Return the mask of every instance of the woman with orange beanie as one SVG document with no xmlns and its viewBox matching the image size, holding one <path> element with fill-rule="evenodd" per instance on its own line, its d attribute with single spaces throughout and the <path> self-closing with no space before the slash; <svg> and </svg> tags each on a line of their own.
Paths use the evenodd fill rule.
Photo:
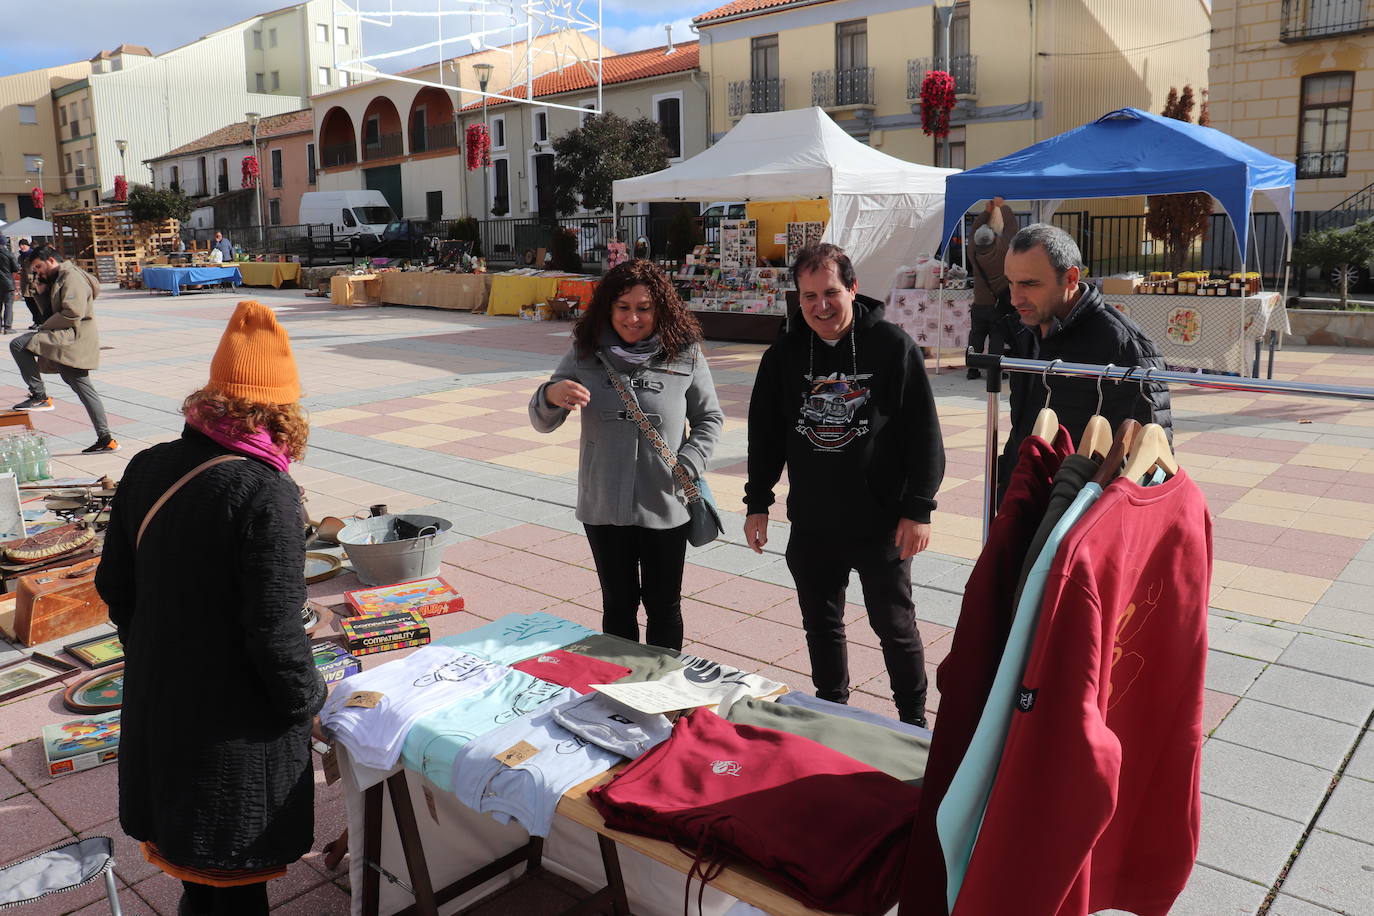
<svg viewBox="0 0 1374 916">
<path fill-rule="evenodd" d="M 209 383 L 183 402 L 186 425 L 179 439 L 151 447 L 133 458 L 117 491 L 96 583 L 126 650 L 119 781 L 119 813 L 124 832 L 143 843 L 144 857 L 184 884 L 179 916 L 267 914 L 266 883 L 309 850 L 313 836 L 313 776 L 309 747 L 310 722 L 325 699 L 325 686 L 314 665 L 300 614 L 305 602 L 304 521 L 298 489 L 287 470 L 304 452 L 308 429 L 299 401 L 301 389 L 287 334 L 268 307 L 247 300 L 238 304 L 212 360 Z"/>
</svg>

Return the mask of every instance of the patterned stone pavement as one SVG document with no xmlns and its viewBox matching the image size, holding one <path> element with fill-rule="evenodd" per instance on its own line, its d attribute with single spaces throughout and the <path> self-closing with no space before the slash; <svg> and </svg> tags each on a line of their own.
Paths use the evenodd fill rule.
<svg viewBox="0 0 1374 916">
<path fill-rule="evenodd" d="M 1176 446 L 1181 461 L 1205 490 L 1215 519 L 1215 560 L 1207 689 L 1203 839 L 1193 878 L 1173 913 L 1200 915 L 1374 913 L 1374 743 L 1367 738 L 1374 697 L 1374 416 L 1359 403 L 1199 388 L 1175 391 Z M 569 345 L 567 326 L 420 309 L 338 309 L 294 291 L 261 290 L 253 295 L 274 307 L 292 335 L 314 423 L 309 456 L 293 474 L 307 489 L 311 516 L 348 515 L 376 502 L 451 518 L 463 540 L 446 552 L 444 573 L 466 594 L 472 612 L 436 619 L 436 636 L 477 625 L 504 613 L 542 609 L 596 626 L 600 596 L 589 550 L 572 513 L 576 484 L 576 421 L 548 436 L 532 431 L 524 407 L 530 392 Z M 761 346 L 711 343 L 707 350 L 728 423 L 708 479 L 726 515 L 726 538 L 689 554 L 684 606 L 689 649 L 805 688 L 808 669 L 798 610 L 782 555 L 788 529 L 779 523 L 762 557 L 741 546 L 747 402 Z M 50 388 L 59 408 L 35 419 L 54 439 L 61 473 L 119 473 L 139 448 L 177 435 L 179 400 L 203 382 L 218 335 L 239 296 L 212 292 L 169 298 L 108 290 L 97 303 L 106 363 L 96 376 L 123 451 L 102 457 L 75 454 L 93 439 L 82 409 L 57 379 Z M 115 835 L 126 912 L 174 914 L 177 888 L 144 860 L 117 828 L 114 766 L 49 781 L 34 735 L 65 715 L 56 689 L 10 702 L 0 712 L 0 864 L 78 834 Z M 933 377 L 949 458 L 931 550 L 915 561 L 916 601 L 931 671 L 946 654 L 965 582 L 979 549 L 985 403 L 981 386 L 956 369 Z M 316 850 L 271 887 L 275 913 L 326 914 L 347 912 L 347 870 L 329 871 Z M 1374 386 L 1374 357 L 1363 351 L 1294 348 L 1278 355 L 1278 377 Z M 856 705 L 892 713 L 881 657 L 853 585 L 849 618 Z M 338 834 L 345 818 L 338 789 L 318 784 L 317 848 Z M 97 886 L 25 909 L 25 913 L 108 913 Z M 312 587 L 313 597 L 333 605 L 358 582 L 349 574 Z M 0 366 L 0 398 L 24 396 L 12 365 Z M 939 696 L 932 688 L 929 708 L 937 721 Z M 14 657 L 0 642 L 0 662 Z"/>
</svg>

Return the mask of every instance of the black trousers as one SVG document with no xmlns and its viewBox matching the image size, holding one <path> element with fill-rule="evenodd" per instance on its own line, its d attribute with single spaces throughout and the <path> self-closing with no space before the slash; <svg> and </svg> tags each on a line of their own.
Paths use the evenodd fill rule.
<svg viewBox="0 0 1374 916">
<path fill-rule="evenodd" d="M 646 615 L 645 643 L 680 651 L 683 641 L 683 626 L 681 614 L 681 593 L 688 525 L 670 529 L 650 529 L 636 526 L 584 525 L 593 555 L 602 592 L 603 618 L 603 632 L 639 642 L 638 608 L 642 600 Z"/>
<path fill-rule="evenodd" d="M 183 896 L 179 911 L 190 916 L 267 916 L 269 908 L 266 882 L 234 887 L 216 887 L 183 881 Z"/>
<path fill-rule="evenodd" d="M 13 303 L 14 291 L 12 287 L 4 286 L 0 286 L 0 329 L 9 330 L 12 328 Z"/>
<path fill-rule="evenodd" d="M 967 345 L 976 353 L 984 353 L 984 343 L 988 344 L 986 352 L 993 355 L 1002 355 L 1005 344 L 1005 328 L 1003 315 L 998 314 L 1000 307 L 975 305 L 970 308 L 970 330 Z"/>
<path fill-rule="evenodd" d="M 899 717 L 907 722 L 924 719 L 927 684 L 922 640 L 918 631 L 911 594 L 910 558 L 900 561 L 893 528 L 873 538 L 835 538 L 832 533 L 809 532 L 793 527 L 785 555 L 797 589 L 817 697 L 845 704 L 850 692 L 844 617 L 846 588 L 852 570 L 859 575 L 869 622 L 879 640 Z"/>
<path fill-rule="evenodd" d="M 24 299 L 26 306 L 30 312 L 32 317 L 32 324 L 35 326 L 39 325 L 44 321 L 42 311 L 36 298 L 27 296 Z"/>
</svg>

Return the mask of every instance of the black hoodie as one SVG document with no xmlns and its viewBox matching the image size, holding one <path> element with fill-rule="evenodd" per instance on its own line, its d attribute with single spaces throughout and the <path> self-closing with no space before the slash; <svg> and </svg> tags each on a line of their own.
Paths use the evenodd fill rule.
<svg viewBox="0 0 1374 916">
<path fill-rule="evenodd" d="M 748 476 L 744 500 L 748 514 L 765 513 L 775 500 L 773 489 L 786 465 L 789 481 L 788 518 L 797 528 L 825 528 L 863 538 L 894 527 L 900 517 L 928 523 L 944 473 L 945 457 L 939 421 L 920 350 L 903 330 L 883 319 L 883 304 L 867 297 L 857 296 L 851 330 L 833 347 L 820 340 L 799 314 L 793 317 L 789 331 L 766 351 L 760 363 L 750 402 L 748 437 Z"/>
</svg>

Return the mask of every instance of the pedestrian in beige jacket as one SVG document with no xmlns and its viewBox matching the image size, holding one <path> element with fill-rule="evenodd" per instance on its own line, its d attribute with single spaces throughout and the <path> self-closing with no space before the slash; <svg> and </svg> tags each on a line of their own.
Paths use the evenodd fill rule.
<svg viewBox="0 0 1374 916">
<path fill-rule="evenodd" d="M 97 442 L 82 451 L 88 453 L 117 451 L 119 447 L 110 431 L 101 399 L 88 375 L 99 363 L 99 341 L 92 303 L 99 293 L 99 282 L 72 262 L 59 262 L 57 252 L 48 245 L 36 248 L 29 267 L 38 283 L 38 301 L 46 317 L 39 329 L 14 338 L 9 346 L 31 396 L 13 407 L 17 410 L 44 411 L 53 409 L 52 399 L 47 396 L 42 373 L 58 374 L 76 393 L 86 410 L 98 436 Z"/>
</svg>

